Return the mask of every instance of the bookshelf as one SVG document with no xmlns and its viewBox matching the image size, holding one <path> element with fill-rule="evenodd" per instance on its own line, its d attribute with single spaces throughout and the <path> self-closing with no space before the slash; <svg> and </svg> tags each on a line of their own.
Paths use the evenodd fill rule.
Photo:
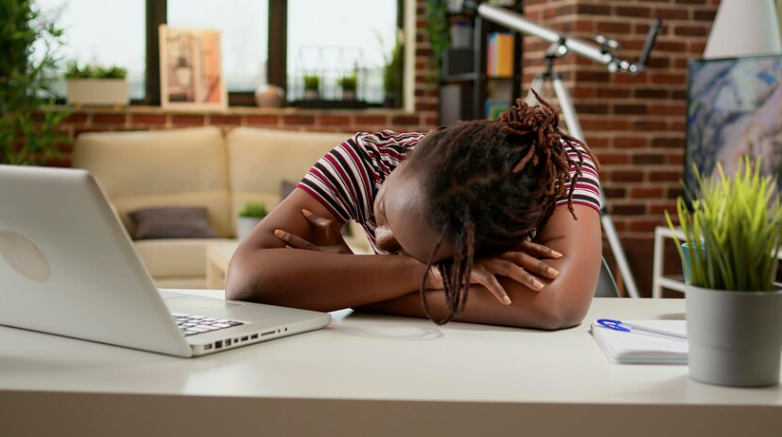
<svg viewBox="0 0 782 437">
<path fill-rule="evenodd" d="M 468 16 L 464 14 L 452 14 L 451 21 L 470 19 L 472 26 L 472 48 L 454 48 L 446 49 L 443 56 L 440 84 L 440 109 L 439 113 L 440 123 L 444 125 L 454 124 L 458 120 L 486 119 L 486 104 L 488 100 L 498 103 L 504 102 L 508 106 L 522 95 L 522 78 L 521 63 L 523 35 L 500 25 L 486 21 L 478 16 Z M 490 35 L 496 32 L 513 35 L 511 73 L 502 77 L 495 77 L 488 74 L 488 63 L 489 57 L 487 40 Z M 506 7 L 519 13 L 523 11 L 520 1 L 513 6 Z"/>
</svg>

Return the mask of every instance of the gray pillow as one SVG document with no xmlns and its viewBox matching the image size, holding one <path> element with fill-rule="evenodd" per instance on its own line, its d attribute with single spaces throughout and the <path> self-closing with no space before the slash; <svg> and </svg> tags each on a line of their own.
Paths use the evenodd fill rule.
<svg viewBox="0 0 782 437">
<path fill-rule="evenodd" d="M 133 237 L 136 240 L 174 238 L 219 238 L 219 236 L 209 223 L 207 209 L 202 207 L 157 207 L 137 210 L 128 213 L 136 232 Z"/>
</svg>

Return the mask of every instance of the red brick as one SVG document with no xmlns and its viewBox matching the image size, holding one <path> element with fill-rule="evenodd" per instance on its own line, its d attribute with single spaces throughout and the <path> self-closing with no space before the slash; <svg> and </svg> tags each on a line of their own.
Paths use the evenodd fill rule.
<svg viewBox="0 0 782 437">
<path fill-rule="evenodd" d="M 615 14 L 619 16 L 628 17 L 649 17 L 651 13 L 650 8 L 646 7 L 626 7 L 618 6 L 615 10 Z"/>
<path fill-rule="evenodd" d="M 665 226 L 665 218 L 655 219 L 646 218 L 640 219 L 633 219 L 629 219 L 631 220 L 627 223 L 628 225 L 627 230 L 633 232 L 654 232 L 655 228 L 659 226 Z"/>
<path fill-rule="evenodd" d="M 175 125 L 198 126 L 203 126 L 205 123 L 205 117 L 201 115 L 172 115 L 172 123 Z"/>
<path fill-rule="evenodd" d="M 679 181 L 682 177 L 681 171 L 649 171 L 649 180 L 653 182 L 675 182 Z"/>
<path fill-rule="evenodd" d="M 613 143 L 614 147 L 621 148 L 643 148 L 648 145 L 648 141 L 647 137 L 638 137 L 621 136 L 614 138 Z"/>
<path fill-rule="evenodd" d="M 387 124 L 387 117 L 383 116 L 356 116 L 355 124 L 360 125 L 383 125 Z"/>
<path fill-rule="evenodd" d="M 237 115 L 210 115 L 210 125 L 225 125 L 236 126 L 241 125 L 241 117 Z"/>
<path fill-rule="evenodd" d="M 636 131 L 651 132 L 658 132 L 665 131 L 667 127 L 666 123 L 662 121 L 644 120 L 640 120 L 633 123 L 632 129 Z"/>
<path fill-rule="evenodd" d="M 666 20 L 687 20 L 689 17 L 688 9 L 682 8 L 660 7 L 655 9 L 654 16 L 661 19 Z"/>
<path fill-rule="evenodd" d="M 685 74 L 677 73 L 660 73 L 656 72 L 651 75 L 651 82 L 655 84 L 670 85 L 686 85 L 687 81 L 687 78 Z"/>
<path fill-rule="evenodd" d="M 145 125 L 165 125 L 167 121 L 167 115 L 141 114 L 131 114 L 131 124 L 134 125 L 140 124 Z"/>
<path fill-rule="evenodd" d="M 668 152 L 667 155 L 667 162 L 668 164 L 677 165 L 683 165 L 684 163 L 684 154 L 682 153 L 676 153 Z"/>
<path fill-rule="evenodd" d="M 682 186 L 678 185 L 678 186 L 668 188 L 667 197 L 669 199 L 676 199 L 679 197 L 683 197 L 686 195 Z"/>
<path fill-rule="evenodd" d="M 674 0 L 675 3 L 689 5 L 705 5 L 709 2 L 706 0 Z"/>
<path fill-rule="evenodd" d="M 625 205 L 609 205 L 612 214 L 628 216 L 629 215 L 643 215 L 646 213 L 646 209 L 645 205 L 641 204 L 629 204 Z"/>
<path fill-rule="evenodd" d="M 657 51 L 680 52 L 684 52 L 688 49 L 686 43 L 678 41 L 658 41 L 655 45 L 654 50 Z"/>
<path fill-rule="evenodd" d="M 702 36 L 704 37 L 708 35 L 708 28 L 700 26 L 687 26 L 679 25 L 674 27 L 674 34 L 678 36 L 684 36 L 689 37 L 698 36 Z"/>
<path fill-rule="evenodd" d="M 597 31 L 602 33 L 609 34 L 626 34 L 631 32 L 631 26 L 629 23 L 621 22 L 598 22 L 597 25 Z"/>
<path fill-rule="evenodd" d="M 665 194 L 663 188 L 657 187 L 631 187 L 629 195 L 630 198 L 639 199 L 660 199 L 664 198 Z"/>
<path fill-rule="evenodd" d="M 658 137 L 652 139 L 652 147 L 657 148 L 668 148 L 683 149 L 685 146 L 685 142 L 684 138 L 678 137 Z"/>
<path fill-rule="evenodd" d="M 575 107 L 577 113 L 582 114 L 605 114 L 609 113 L 609 108 L 608 104 L 588 103 L 590 104 L 576 104 Z"/>
<path fill-rule="evenodd" d="M 312 116 L 292 115 L 286 115 L 283 120 L 285 125 L 292 125 L 299 126 L 314 125 L 316 119 Z"/>
<path fill-rule="evenodd" d="M 408 116 L 404 115 L 402 116 L 394 116 L 392 119 L 392 124 L 399 125 L 403 125 L 407 126 L 420 124 L 420 117 L 416 116 Z"/>
<path fill-rule="evenodd" d="M 317 120 L 317 124 L 321 125 L 338 126 L 344 126 L 350 124 L 350 117 L 346 116 L 320 115 Z"/>
<path fill-rule="evenodd" d="M 247 124 L 253 126 L 259 125 L 264 126 L 275 126 L 279 125 L 280 119 L 277 115 L 258 115 L 256 116 L 247 116 L 246 119 Z"/>
<path fill-rule="evenodd" d="M 86 123 L 88 119 L 88 115 L 84 113 L 71 113 L 64 121 L 64 123 L 73 124 L 81 124 Z"/>
<path fill-rule="evenodd" d="M 582 15 L 610 15 L 611 10 L 610 6 L 603 5 L 589 4 L 577 4 L 575 8 L 575 13 Z"/>
<path fill-rule="evenodd" d="M 602 118 L 598 119 L 588 119 L 582 118 L 581 121 L 582 127 L 586 132 L 595 131 L 626 131 L 630 130 L 630 123 L 625 120 L 619 120 Z"/>
<path fill-rule="evenodd" d="M 665 155 L 659 154 L 635 154 L 632 158 L 632 163 L 635 164 L 651 165 L 656 164 L 664 164 L 666 159 L 665 160 Z"/>
<path fill-rule="evenodd" d="M 598 88 L 596 92 L 597 97 L 606 98 L 626 98 L 630 96 L 630 89 L 606 88 Z"/>
<path fill-rule="evenodd" d="M 668 99 L 669 95 L 668 91 L 663 89 L 651 89 L 641 88 L 639 89 L 635 89 L 634 94 L 636 98 L 647 99 Z"/>
<path fill-rule="evenodd" d="M 639 170 L 617 170 L 610 173 L 610 180 L 616 182 L 639 182 L 643 181 L 643 172 Z"/>
<path fill-rule="evenodd" d="M 610 199 L 623 199 L 626 195 L 626 188 L 607 187 L 603 187 L 603 192 L 606 197 Z"/>
<path fill-rule="evenodd" d="M 597 155 L 598 160 L 601 165 L 612 165 L 629 164 L 629 156 L 625 154 L 613 153 L 606 153 L 602 152 Z"/>
<path fill-rule="evenodd" d="M 643 115 L 647 114 L 648 110 L 646 105 L 638 104 L 616 104 L 613 108 L 613 113 L 619 115 Z"/>
<path fill-rule="evenodd" d="M 716 16 L 716 10 L 711 9 L 709 10 L 695 10 L 693 16 L 694 20 L 699 21 L 705 21 L 711 23 L 713 22 Z"/>
<path fill-rule="evenodd" d="M 677 208 L 675 202 L 666 202 L 666 203 L 650 205 L 649 209 L 649 213 L 653 215 L 662 214 L 667 211 L 673 216 L 675 216 Z"/>
<path fill-rule="evenodd" d="M 654 104 L 649 106 L 649 113 L 653 115 L 669 115 L 673 116 L 682 117 L 686 115 L 686 104 L 672 104 L 666 105 Z"/>
<path fill-rule="evenodd" d="M 127 118 L 126 114 L 93 114 L 92 118 L 93 124 L 105 124 L 120 125 L 124 125 Z"/>
</svg>

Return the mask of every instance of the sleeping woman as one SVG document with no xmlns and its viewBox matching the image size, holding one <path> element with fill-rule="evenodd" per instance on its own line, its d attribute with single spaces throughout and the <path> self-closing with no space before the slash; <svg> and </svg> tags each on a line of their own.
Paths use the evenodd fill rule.
<svg viewBox="0 0 782 437">
<path fill-rule="evenodd" d="M 586 145 L 560 131 L 557 111 L 541 99 L 541 105 L 530 106 L 520 100 L 496 121 L 472 120 L 422 133 L 358 133 L 329 152 L 315 164 L 293 192 L 272 211 L 239 247 L 231 261 L 227 282 L 227 298 L 322 311 L 345 309 L 427 318 L 438 324 L 456 321 L 545 329 L 559 329 L 579 324 L 587 312 L 596 286 L 601 263 L 600 200 L 596 161 Z M 339 232 L 349 219 L 361 224 L 376 254 L 353 255 Z"/>
</svg>

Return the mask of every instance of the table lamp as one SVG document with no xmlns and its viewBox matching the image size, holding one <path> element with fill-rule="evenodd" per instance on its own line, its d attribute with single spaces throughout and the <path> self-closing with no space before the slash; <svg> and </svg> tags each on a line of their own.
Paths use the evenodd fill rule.
<svg viewBox="0 0 782 437">
<path fill-rule="evenodd" d="M 779 17 L 775 0 L 722 0 L 717 13 L 703 56 L 705 58 L 721 58 L 766 55 L 782 54 L 782 37 L 780 33 L 780 26 Z"/>
</svg>

